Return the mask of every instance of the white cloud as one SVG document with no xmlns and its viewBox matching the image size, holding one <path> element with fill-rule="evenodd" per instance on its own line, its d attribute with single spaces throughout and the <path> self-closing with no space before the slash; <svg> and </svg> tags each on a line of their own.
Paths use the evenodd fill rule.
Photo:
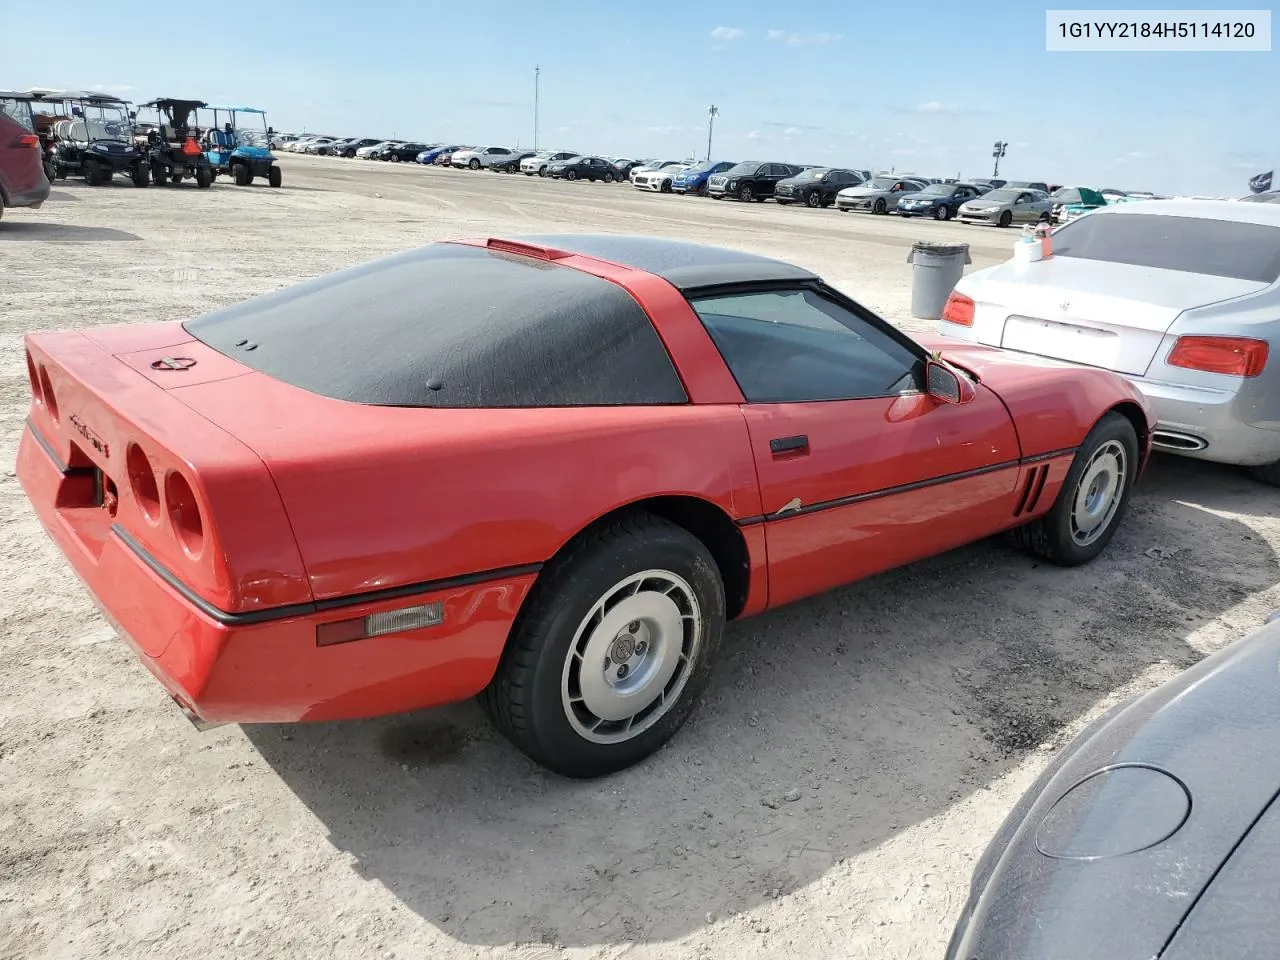
<svg viewBox="0 0 1280 960">
<path fill-rule="evenodd" d="M 714 39 L 727 42 L 733 41 L 742 38 L 746 32 L 742 29 L 734 27 L 718 26 L 711 31 L 710 36 Z"/>
<path fill-rule="evenodd" d="M 654 133 L 670 133 L 681 132 L 684 128 L 680 126 L 670 125 L 664 126 L 656 125 L 647 127 L 647 132 Z"/>
<path fill-rule="evenodd" d="M 786 31 L 778 29 L 771 29 L 767 31 L 767 40 L 774 41 L 782 39 L 786 36 Z"/>
<path fill-rule="evenodd" d="M 744 139 L 752 140 L 759 139 L 763 136 L 759 130 L 753 130 L 744 135 Z"/>
<path fill-rule="evenodd" d="M 791 127 L 787 127 L 783 132 L 783 136 L 789 137 L 794 136 L 801 131 L 797 128 L 793 126 Z"/>
<path fill-rule="evenodd" d="M 918 104 L 915 108 L 915 112 L 931 114 L 950 113 L 954 113 L 959 112 L 959 108 L 951 104 L 945 104 L 936 100 L 933 100 Z"/>
<path fill-rule="evenodd" d="M 1013 146 L 1018 149 L 1027 149 L 1031 147 L 1030 143 L 1026 141 L 1019 141 L 1013 144 Z"/>
</svg>

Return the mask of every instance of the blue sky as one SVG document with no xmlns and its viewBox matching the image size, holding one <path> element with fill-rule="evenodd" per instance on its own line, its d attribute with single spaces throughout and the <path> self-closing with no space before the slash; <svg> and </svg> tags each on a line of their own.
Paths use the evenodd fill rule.
<svg viewBox="0 0 1280 960">
<path fill-rule="evenodd" d="M 1280 127 L 1274 120 L 1280 53 L 1045 53 L 1045 6 L 1023 2 L 875 4 L 814 0 L 793 4 L 745 0 L 728 3 L 540 3 L 533 0 L 362 0 L 269 0 L 233 13 L 198 4 L 172 7 L 148 27 L 97 4 L 62 0 L 53 21 L 39 3 L 17 3 L 7 10 L 0 87 L 97 87 L 140 101 L 160 94 L 261 105 L 277 129 L 529 146 L 533 137 L 534 66 L 541 65 L 539 145 L 616 155 L 679 157 L 706 151 L 708 103 L 717 104 L 714 156 L 886 168 L 938 176 L 991 175 L 991 143 L 1008 141 L 1002 176 L 1126 189 L 1243 194 L 1248 176 L 1280 165 Z M 56 29 L 56 56 L 42 40 Z M 1199 9 L 1249 6 L 1199 2 Z"/>
</svg>

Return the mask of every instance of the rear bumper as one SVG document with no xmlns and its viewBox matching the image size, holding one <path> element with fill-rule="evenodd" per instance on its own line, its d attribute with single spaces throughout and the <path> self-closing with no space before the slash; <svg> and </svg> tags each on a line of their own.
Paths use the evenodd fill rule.
<svg viewBox="0 0 1280 960">
<path fill-rule="evenodd" d="M 39 184 L 30 190 L 14 193 L 8 196 L 8 202 L 4 205 L 12 207 L 25 207 L 38 210 L 48 198 L 52 189 L 51 185 L 41 171 Z"/>
<path fill-rule="evenodd" d="M 103 615 L 188 716 L 199 724 L 310 721 L 356 718 L 406 711 L 462 700 L 476 694 L 490 681 L 515 616 L 537 574 L 533 572 L 361 603 L 311 604 L 241 615 L 227 614 L 191 599 L 172 575 L 110 523 L 103 510 L 95 548 L 91 550 L 57 505 L 66 485 L 83 479 L 69 475 L 28 424 L 19 443 L 17 477 L 42 524 L 69 561 Z M 438 601 L 444 605 L 444 622 L 434 627 L 320 647 L 316 643 L 317 625 Z"/>
<path fill-rule="evenodd" d="M 1214 389 L 1120 374 L 1130 381 L 1150 404 L 1155 420 L 1152 444 L 1155 449 L 1214 462 L 1242 466 L 1264 465 L 1280 460 L 1280 423 L 1257 422 L 1257 398 L 1243 395 L 1239 388 Z M 940 335 L 972 343 L 980 342 L 971 327 L 962 327 L 941 320 L 937 327 Z M 997 343 L 985 343 L 1013 354 L 1023 353 L 1002 347 Z M 1252 389 L 1266 390 L 1264 384 Z"/>
</svg>

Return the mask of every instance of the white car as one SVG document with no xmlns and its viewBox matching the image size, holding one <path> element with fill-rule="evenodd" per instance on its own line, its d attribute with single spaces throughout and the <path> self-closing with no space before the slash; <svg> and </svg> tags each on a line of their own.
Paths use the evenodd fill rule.
<svg viewBox="0 0 1280 960">
<path fill-rule="evenodd" d="M 1280 209 L 1274 205 L 1153 199 L 1099 207 L 1052 232 L 1049 256 L 1031 263 L 1016 259 L 963 276 L 952 291 L 937 326 L 943 336 L 1064 362 L 1111 370 L 1127 377 L 1152 404 L 1157 420 L 1151 439 L 1153 448 L 1200 459 L 1252 467 L 1262 480 L 1280 486 L 1280 367 L 1274 357 L 1280 347 Z"/>
<path fill-rule="evenodd" d="M 284 146 L 283 149 L 292 152 L 303 152 L 306 146 L 312 142 L 321 138 L 314 135 L 306 135 L 298 138 Z"/>
<path fill-rule="evenodd" d="M 581 154 L 569 151 L 542 151 L 521 161 L 519 171 L 528 176 L 536 175 L 545 177 L 548 166 L 554 163 L 572 158 Z"/>
<path fill-rule="evenodd" d="M 495 160 L 504 159 L 510 156 L 512 152 L 509 148 L 491 146 L 455 152 L 451 157 L 450 165 L 459 168 L 468 168 L 474 170 L 490 166 Z"/>
<path fill-rule="evenodd" d="M 635 167 L 629 172 L 629 178 L 633 183 L 638 175 L 646 173 L 659 171 L 669 167 L 676 167 L 688 165 L 686 161 L 664 161 L 641 164 Z"/>
<path fill-rule="evenodd" d="M 673 180 L 679 174 L 691 168 L 693 164 L 683 163 L 663 165 L 660 169 L 645 170 L 637 174 L 633 172 L 631 179 L 632 185 L 638 189 L 652 192 L 671 193 Z"/>
<path fill-rule="evenodd" d="M 360 159 L 373 159 L 373 155 L 385 148 L 396 145 L 396 141 L 383 141 L 374 144 L 359 148 L 356 152 L 356 157 Z"/>
<path fill-rule="evenodd" d="M 303 148 L 302 152 L 309 154 L 316 154 L 318 150 L 322 147 L 328 146 L 336 142 L 333 138 L 323 137 L 314 139 Z"/>
</svg>

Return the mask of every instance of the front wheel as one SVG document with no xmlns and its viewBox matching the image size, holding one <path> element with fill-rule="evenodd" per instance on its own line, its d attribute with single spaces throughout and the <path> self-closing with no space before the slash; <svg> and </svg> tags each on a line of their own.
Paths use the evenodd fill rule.
<svg viewBox="0 0 1280 960">
<path fill-rule="evenodd" d="M 469 161 L 468 165 L 471 170 L 477 170 L 480 168 L 481 164 L 478 158 L 473 158 Z"/>
<path fill-rule="evenodd" d="M 1008 210 L 1004 210 L 1001 214 L 998 220 L 998 227 L 1007 228 L 1012 222 L 1012 213 Z"/>
<path fill-rule="evenodd" d="M 246 186 L 250 184 L 252 179 L 252 174 L 247 164 L 239 163 L 233 167 L 234 179 L 235 184 L 239 186 Z"/>
<path fill-rule="evenodd" d="M 887 205 L 884 199 L 878 197 L 874 202 L 872 210 L 874 214 L 882 215 L 887 213 Z"/>
<path fill-rule="evenodd" d="M 934 210 L 934 218 L 937 220 L 949 220 L 951 217 L 951 208 L 945 205 L 941 205 Z"/>
<path fill-rule="evenodd" d="M 282 171 L 278 166 L 272 165 L 268 171 L 268 181 L 270 187 L 277 188 L 281 186 L 282 180 Z"/>
<path fill-rule="evenodd" d="M 683 528 L 649 514 L 638 514 L 606 524 L 586 535 L 542 572 L 515 624 L 495 676 L 481 696 L 481 704 L 503 734 L 538 763 L 566 777 L 584 778 L 606 775 L 634 765 L 661 747 L 685 723 L 710 675 L 725 620 L 724 588 L 715 562 L 704 544 Z"/>
<path fill-rule="evenodd" d="M 822 203 L 822 199 L 820 195 L 817 191 L 812 191 L 805 196 L 806 205 L 810 208 L 818 208 Z"/>
<path fill-rule="evenodd" d="M 754 198 L 754 193 L 753 188 L 749 185 L 743 185 L 739 191 L 739 199 L 743 202 L 751 202 Z"/>
<path fill-rule="evenodd" d="M 150 183 L 150 172 L 148 167 L 144 163 L 139 163 L 130 170 L 130 177 L 134 186 L 140 188 L 148 187 Z"/>
<path fill-rule="evenodd" d="M 1094 559 L 1110 541 L 1123 516 L 1137 472 L 1139 457 L 1138 439 L 1132 423 L 1120 413 L 1112 412 L 1101 418 L 1080 445 L 1052 508 L 1044 515 L 1012 532 L 1015 542 L 1030 553 L 1061 566 L 1076 566 Z"/>
<path fill-rule="evenodd" d="M 200 166 L 196 168 L 195 177 L 197 187 L 203 189 L 210 187 L 213 180 L 211 167 L 207 166 Z M 250 175 L 249 180 L 253 179 Z"/>
<path fill-rule="evenodd" d="M 565 179 L 572 181 L 576 180 L 578 175 L 575 170 L 569 170 L 565 175 Z"/>
</svg>

